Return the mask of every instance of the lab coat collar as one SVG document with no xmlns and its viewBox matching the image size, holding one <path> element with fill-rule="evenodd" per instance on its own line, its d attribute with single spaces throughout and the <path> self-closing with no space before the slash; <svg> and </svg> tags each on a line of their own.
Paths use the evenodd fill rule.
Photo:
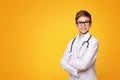
<svg viewBox="0 0 120 80">
<path fill-rule="evenodd" d="M 79 39 L 83 41 L 87 41 L 90 36 L 90 33 L 88 31 L 87 33 L 81 36 L 78 34 L 76 38 L 77 39 Z"/>
</svg>

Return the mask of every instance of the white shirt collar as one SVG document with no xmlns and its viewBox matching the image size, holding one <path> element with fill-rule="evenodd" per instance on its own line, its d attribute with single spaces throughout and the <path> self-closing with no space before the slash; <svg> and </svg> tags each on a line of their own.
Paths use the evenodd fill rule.
<svg viewBox="0 0 120 80">
<path fill-rule="evenodd" d="M 76 39 L 80 39 L 85 38 L 86 41 L 86 37 L 87 39 L 89 35 L 90 37 L 90 33 L 88 31 L 86 34 L 82 35 L 82 36 L 78 34 L 76 38 Z"/>
</svg>

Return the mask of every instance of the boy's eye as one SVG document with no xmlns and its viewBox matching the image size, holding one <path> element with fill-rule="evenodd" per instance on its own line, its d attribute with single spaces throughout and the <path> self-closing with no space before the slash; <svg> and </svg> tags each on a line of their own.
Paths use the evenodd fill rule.
<svg viewBox="0 0 120 80">
<path fill-rule="evenodd" d="M 89 21 L 85 21 L 83 22 L 81 21 L 76 23 L 79 25 L 84 25 L 82 24 L 87 25 L 91 22 Z"/>
</svg>

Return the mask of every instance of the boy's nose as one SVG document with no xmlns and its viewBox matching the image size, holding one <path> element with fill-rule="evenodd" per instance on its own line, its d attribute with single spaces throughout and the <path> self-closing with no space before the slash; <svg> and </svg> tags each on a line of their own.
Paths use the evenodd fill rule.
<svg viewBox="0 0 120 80">
<path fill-rule="evenodd" d="M 82 26 L 85 26 L 85 23 L 82 23 Z"/>
</svg>

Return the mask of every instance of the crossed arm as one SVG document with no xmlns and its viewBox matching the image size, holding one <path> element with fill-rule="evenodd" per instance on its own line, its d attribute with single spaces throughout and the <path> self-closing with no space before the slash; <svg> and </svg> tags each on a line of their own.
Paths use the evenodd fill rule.
<svg viewBox="0 0 120 80">
<path fill-rule="evenodd" d="M 64 54 L 61 60 L 61 64 L 62 68 L 66 70 L 66 71 L 72 75 L 77 76 L 78 76 L 78 73 L 86 70 L 90 68 L 93 64 L 96 58 L 97 53 L 98 49 L 98 43 L 99 42 L 95 41 L 94 42 L 90 44 L 90 46 L 86 52 L 86 53 L 81 59 L 77 58 L 71 58 L 70 60 L 69 54 L 70 46 L 72 41 L 70 41 Z"/>
</svg>

